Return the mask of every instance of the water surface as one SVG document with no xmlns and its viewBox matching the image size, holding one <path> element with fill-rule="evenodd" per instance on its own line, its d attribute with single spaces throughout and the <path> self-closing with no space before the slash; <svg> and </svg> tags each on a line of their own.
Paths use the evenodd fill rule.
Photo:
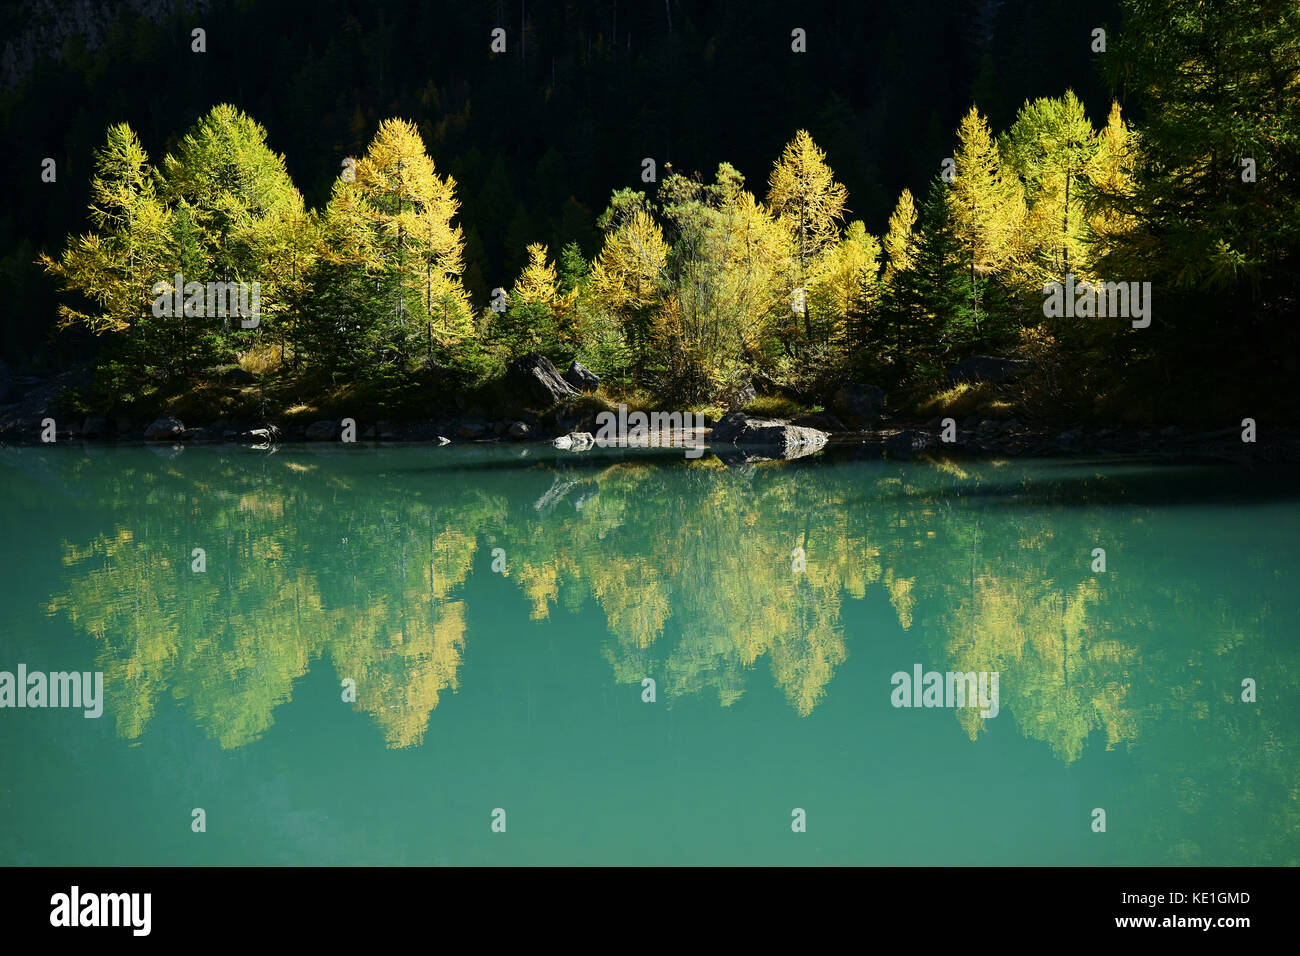
<svg viewBox="0 0 1300 956">
<path fill-rule="evenodd" d="M 1300 511 L 1295 470 L 1134 462 L 884 463 L 825 453 L 799 462 L 739 464 L 663 451 L 563 453 L 515 447 L 289 446 L 278 448 L 19 447 L 1 450 L 0 670 L 103 671 L 106 704 L 99 720 L 75 710 L 0 709 L 0 864 L 1295 864 L 1300 861 L 1300 648 Z M 924 670 L 999 673 L 999 714 L 986 720 L 973 708 L 894 708 L 891 675 Z M 207 832 L 192 832 L 193 809 L 205 812 Z M 1096 808 L 1106 811 L 1106 832 L 1092 830 Z M 806 833 L 791 829 L 796 808 L 806 815 Z"/>
</svg>

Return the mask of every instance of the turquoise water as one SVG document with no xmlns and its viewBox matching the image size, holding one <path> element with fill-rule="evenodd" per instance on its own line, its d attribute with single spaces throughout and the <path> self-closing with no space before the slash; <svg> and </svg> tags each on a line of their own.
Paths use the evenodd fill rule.
<svg viewBox="0 0 1300 956">
<path fill-rule="evenodd" d="M 663 451 L 563 453 L 532 447 L 283 447 L 275 451 L 194 446 L 1 449 L 0 670 L 103 672 L 103 716 L 87 720 L 79 709 L 0 708 L 0 864 L 1295 864 L 1300 861 L 1300 551 L 1300 483 L 1294 470 L 1131 462 L 885 463 L 826 453 L 796 462 L 739 464 Z M 976 707 L 894 707 L 892 675 L 922 670 L 998 673 L 998 714 L 984 718 Z"/>
</svg>

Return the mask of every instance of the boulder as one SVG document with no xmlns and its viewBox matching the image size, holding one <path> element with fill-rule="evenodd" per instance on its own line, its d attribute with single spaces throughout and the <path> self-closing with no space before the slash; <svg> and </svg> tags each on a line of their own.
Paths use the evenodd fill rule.
<svg viewBox="0 0 1300 956">
<path fill-rule="evenodd" d="M 710 444 L 727 443 L 768 446 L 781 449 L 784 455 L 789 455 L 793 450 L 815 448 L 824 445 L 829 437 L 825 432 L 812 428 L 794 425 L 783 420 L 752 418 L 741 412 L 730 412 L 713 427 L 709 435 Z"/>
<path fill-rule="evenodd" d="M 933 437 L 925 433 L 912 429 L 906 429 L 886 439 L 885 447 L 891 457 L 905 460 L 909 460 L 930 449 L 934 443 Z"/>
<path fill-rule="evenodd" d="M 885 396 L 883 390 L 874 385 L 859 383 L 844 384 L 834 395 L 832 401 L 832 409 L 850 426 L 861 428 L 867 427 L 875 423 L 883 413 Z"/>
<path fill-rule="evenodd" d="M 998 383 L 1011 380 L 1023 373 L 1030 365 L 1029 361 L 1018 359 L 1008 359 L 979 355 L 972 356 L 957 363 L 948 369 L 948 376 L 951 383 L 956 384 L 964 382 L 974 383 L 981 382 Z"/>
<path fill-rule="evenodd" d="M 732 390 L 724 396 L 724 402 L 728 409 L 741 410 L 756 400 L 758 394 L 752 381 L 746 381 Z"/>
<path fill-rule="evenodd" d="M 514 382 L 524 393 L 527 398 L 537 403 L 548 407 L 556 404 L 565 398 L 576 396 L 580 393 L 560 375 L 551 361 L 539 353 L 530 353 L 512 361 L 510 368 L 510 375 Z"/>
<path fill-rule="evenodd" d="M 573 432 L 554 439 L 552 443 L 557 449 L 579 451 L 592 447 L 595 443 L 594 437 L 589 432 Z"/>
<path fill-rule="evenodd" d="M 322 420 L 313 423 L 306 428 L 305 437 L 307 441 L 331 441 L 337 439 L 341 433 L 341 427 L 339 422 L 330 420 Z"/>
<path fill-rule="evenodd" d="M 112 430 L 112 426 L 107 416 L 101 413 L 94 413 L 88 415 L 82 427 L 82 436 L 91 439 L 101 439 L 109 436 Z"/>
<path fill-rule="evenodd" d="M 600 382 L 599 377 L 575 360 L 564 374 L 563 378 L 567 383 L 579 392 L 594 392 L 598 389 Z"/>
<path fill-rule="evenodd" d="M 532 429 L 528 424 L 522 421 L 515 421 L 510 425 L 507 433 L 510 438 L 518 440 L 525 439 L 531 435 Z"/>
<path fill-rule="evenodd" d="M 176 416 L 165 415 L 158 418 L 145 429 L 144 437 L 148 440 L 177 440 L 183 437 L 186 431 L 184 424 Z"/>
</svg>

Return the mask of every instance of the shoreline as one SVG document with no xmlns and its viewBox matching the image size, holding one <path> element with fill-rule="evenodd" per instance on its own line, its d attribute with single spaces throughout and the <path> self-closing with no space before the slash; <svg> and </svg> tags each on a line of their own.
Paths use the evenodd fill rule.
<svg viewBox="0 0 1300 956">
<path fill-rule="evenodd" d="M 428 419 L 406 422 L 357 423 L 353 440 L 341 440 L 339 422 L 257 424 L 220 420 L 192 428 L 168 415 L 151 424 L 97 415 L 55 430 L 53 441 L 42 440 L 40 421 L 0 423 L 0 447 L 37 447 L 45 445 L 236 446 L 263 448 L 283 446 L 322 447 L 345 444 L 373 447 L 396 445 L 516 446 L 522 448 L 550 448 L 576 456 L 593 450 L 654 448 L 686 452 L 686 458 L 748 456 L 754 460 L 793 460 L 825 451 L 879 452 L 881 458 L 904 461 L 922 458 L 984 459 L 1027 458 L 1088 459 L 1097 457 L 1211 459 L 1247 464 L 1300 464 L 1300 426 L 1288 425 L 1262 429 L 1255 442 L 1243 442 L 1241 427 L 1200 430 L 1077 423 L 1028 425 L 1015 419 L 968 418 L 959 422 L 949 442 L 939 421 L 881 421 L 875 427 L 825 432 L 797 424 L 798 420 L 764 419 L 734 414 L 688 434 L 647 432 L 613 439 L 597 437 L 581 422 L 565 422 L 572 427 L 555 427 L 525 420 Z M 749 424 L 751 433 L 735 435 L 732 418 Z"/>
</svg>

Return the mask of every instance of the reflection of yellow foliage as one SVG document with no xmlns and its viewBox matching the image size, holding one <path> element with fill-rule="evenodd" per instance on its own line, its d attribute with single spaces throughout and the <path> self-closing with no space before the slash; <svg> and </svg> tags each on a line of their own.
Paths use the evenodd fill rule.
<svg viewBox="0 0 1300 956">
<path fill-rule="evenodd" d="M 534 620 L 546 620 L 549 616 L 549 605 L 557 600 L 559 592 L 559 569 L 556 563 L 540 565 L 523 562 L 519 575 L 519 581 L 532 606 L 529 617 Z"/>
<path fill-rule="evenodd" d="M 1137 721 L 1125 704 L 1130 686 L 1124 675 L 1136 652 L 1117 641 L 1098 636 L 1088 622 L 1088 610 L 1099 601 L 1101 592 L 1095 577 L 1087 579 L 1068 592 L 1054 591 L 1052 581 L 1041 576 L 1037 581 L 1005 580 L 988 575 L 977 577 L 969 605 L 951 619 L 948 649 L 957 671 L 1000 671 L 1000 706 L 1011 710 L 1025 735 L 1046 741 L 1066 763 L 1079 758 L 1086 740 L 1096 728 L 1105 731 L 1108 749 L 1136 737 Z M 986 723 L 974 708 L 958 711 L 958 719 L 973 740 Z"/>
<path fill-rule="evenodd" d="M 915 602 L 912 593 L 913 579 L 896 578 L 892 569 L 885 572 L 884 581 L 889 594 L 891 603 L 897 613 L 900 625 L 905 630 L 910 629 L 913 623 L 913 611 Z"/>
</svg>

